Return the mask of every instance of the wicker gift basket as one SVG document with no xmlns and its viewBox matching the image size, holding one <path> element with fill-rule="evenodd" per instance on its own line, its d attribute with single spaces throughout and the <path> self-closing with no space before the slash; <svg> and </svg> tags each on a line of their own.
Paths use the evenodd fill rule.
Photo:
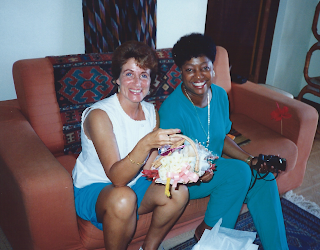
<svg viewBox="0 0 320 250">
<path fill-rule="evenodd" d="M 210 169 L 215 170 L 214 160 L 219 157 L 214 155 L 206 148 L 199 143 L 197 143 L 188 137 L 177 133 L 177 136 L 183 139 L 171 146 L 167 145 L 159 149 L 159 155 L 152 164 L 151 170 L 143 170 L 144 176 L 151 178 L 157 183 L 166 184 L 165 194 L 169 197 L 171 196 L 170 189 L 170 183 L 175 189 L 178 183 L 184 184 L 197 182 L 204 173 Z"/>
</svg>

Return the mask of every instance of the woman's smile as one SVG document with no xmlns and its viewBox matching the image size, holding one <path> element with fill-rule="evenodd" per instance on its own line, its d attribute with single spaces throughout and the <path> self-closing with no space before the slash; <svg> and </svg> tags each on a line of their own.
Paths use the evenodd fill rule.
<svg viewBox="0 0 320 250">
<path fill-rule="evenodd" d="M 192 83 L 194 87 L 199 88 L 203 88 L 206 83 L 206 81 L 201 81 L 203 82 L 194 82 Z"/>
<path fill-rule="evenodd" d="M 132 94 L 140 94 L 142 91 L 142 89 L 129 89 L 130 92 L 132 92 Z"/>
</svg>

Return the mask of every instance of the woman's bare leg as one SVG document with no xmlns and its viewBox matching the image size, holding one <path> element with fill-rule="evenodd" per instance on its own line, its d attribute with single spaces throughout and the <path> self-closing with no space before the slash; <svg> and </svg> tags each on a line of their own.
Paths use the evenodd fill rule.
<svg viewBox="0 0 320 250">
<path fill-rule="evenodd" d="M 184 210 L 189 198 L 187 186 L 181 184 L 177 190 L 171 189 L 171 198 L 169 198 L 164 194 L 165 186 L 163 185 L 152 183 L 148 189 L 142 201 L 140 208 L 138 209 L 138 213 L 141 214 L 147 213 L 153 211 L 152 221 L 143 246 L 142 246 L 144 250 L 156 250 L 159 246 L 166 235 L 173 226 L 180 216 Z"/>
<path fill-rule="evenodd" d="M 132 189 L 128 187 L 115 187 L 112 185 L 107 185 L 101 192 L 98 198 L 96 205 L 96 211 L 97 217 L 99 222 L 102 222 L 103 226 L 103 232 L 104 236 L 105 248 L 109 250 L 118 250 L 127 249 L 128 245 L 133 237 L 135 231 L 137 218 L 136 211 L 136 201 L 137 203 L 136 195 Z"/>
</svg>

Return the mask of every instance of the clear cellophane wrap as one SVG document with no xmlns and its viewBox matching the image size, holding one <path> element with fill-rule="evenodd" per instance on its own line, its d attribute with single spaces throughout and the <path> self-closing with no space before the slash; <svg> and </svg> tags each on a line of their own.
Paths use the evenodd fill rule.
<svg viewBox="0 0 320 250">
<path fill-rule="evenodd" d="M 157 183 L 166 184 L 166 190 L 165 192 L 168 197 L 172 196 L 169 189 L 171 183 L 172 188 L 176 188 L 178 183 L 184 184 L 197 182 L 204 173 L 210 169 L 215 170 L 214 160 L 219 157 L 215 156 L 206 148 L 199 143 L 195 142 L 186 136 L 178 134 L 178 136 L 183 138 L 179 141 L 171 146 L 167 145 L 159 149 L 159 155 L 152 164 L 151 170 L 144 170 L 143 172 L 144 176 L 151 178 Z"/>
</svg>

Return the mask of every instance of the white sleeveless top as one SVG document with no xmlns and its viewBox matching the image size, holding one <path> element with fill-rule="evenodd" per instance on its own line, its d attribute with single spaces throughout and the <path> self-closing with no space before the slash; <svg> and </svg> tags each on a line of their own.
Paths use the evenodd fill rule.
<svg viewBox="0 0 320 250">
<path fill-rule="evenodd" d="M 94 183 L 111 183 L 105 172 L 92 142 L 84 133 L 83 123 L 90 111 L 96 109 L 100 109 L 106 112 L 111 120 L 121 159 L 127 156 L 132 150 L 141 138 L 142 138 L 150 132 L 156 127 L 156 116 L 155 109 L 153 105 L 144 101 L 141 102 L 143 112 L 145 116 L 145 120 L 138 121 L 134 120 L 127 115 L 122 108 L 116 93 L 108 98 L 101 100 L 85 110 L 82 115 L 81 130 L 81 139 L 82 151 L 77 159 L 75 166 L 72 172 L 73 181 L 76 188 L 81 188 Z M 128 186 L 132 186 L 142 175 L 141 170 L 134 179 L 132 179 L 128 184 Z"/>
</svg>

